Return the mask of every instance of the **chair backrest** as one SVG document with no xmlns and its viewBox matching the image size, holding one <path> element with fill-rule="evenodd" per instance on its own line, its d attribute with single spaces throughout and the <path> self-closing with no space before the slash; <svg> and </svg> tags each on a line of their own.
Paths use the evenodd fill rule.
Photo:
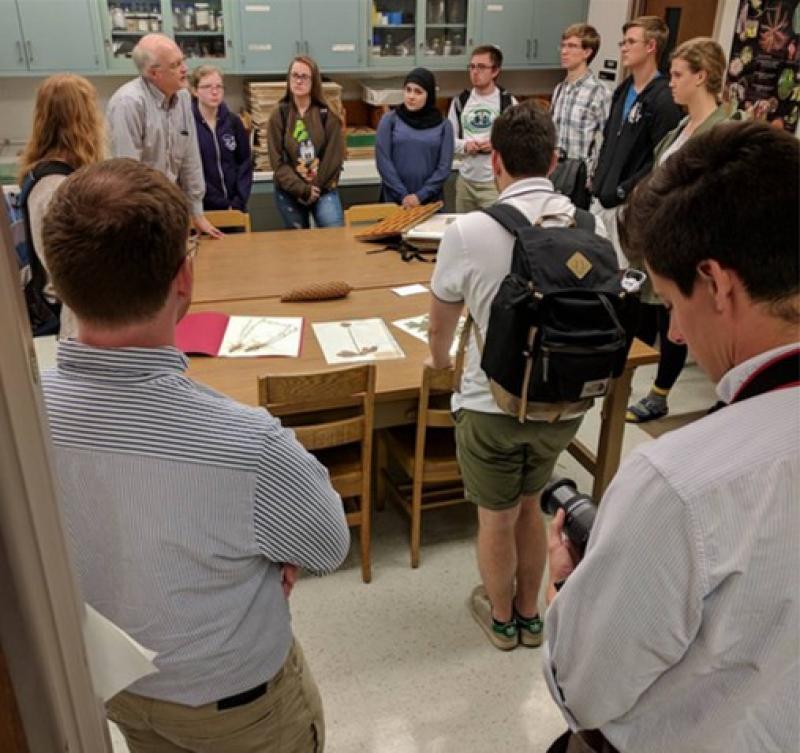
<svg viewBox="0 0 800 753">
<path fill-rule="evenodd" d="M 339 370 L 289 375 L 267 375 L 258 379 L 259 403 L 282 421 L 284 425 L 292 427 L 299 442 L 308 450 L 317 450 L 359 442 L 363 442 L 363 451 L 368 458 L 371 451 L 375 393 L 375 364 L 363 364 Z"/>
<path fill-rule="evenodd" d="M 415 468 L 421 468 L 424 460 L 427 429 L 450 429 L 454 427 L 449 398 L 455 387 L 455 371 L 453 367 L 449 367 L 438 369 L 425 365 L 423 370 L 418 409 L 415 443 Z M 444 407 L 431 405 L 432 398 L 438 396 L 444 403 Z"/>
<path fill-rule="evenodd" d="M 344 213 L 346 226 L 350 227 L 354 224 L 379 221 L 385 218 L 398 209 L 398 205 L 393 203 L 379 203 L 375 204 L 364 204 L 351 206 Z"/>
<path fill-rule="evenodd" d="M 248 213 L 237 210 L 230 209 L 228 210 L 219 210 L 205 211 L 204 215 L 213 226 L 220 228 L 243 228 L 245 232 L 251 232 L 251 221 Z"/>
</svg>

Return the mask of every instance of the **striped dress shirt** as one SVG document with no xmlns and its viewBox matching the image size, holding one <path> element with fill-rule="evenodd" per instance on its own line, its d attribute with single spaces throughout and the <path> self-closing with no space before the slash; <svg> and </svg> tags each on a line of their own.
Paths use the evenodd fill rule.
<svg viewBox="0 0 800 753">
<path fill-rule="evenodd" d="M 283 666 L 292 641 L 289 608 L 281 588 L 279 563 L 291 563 L 321 575 L 336 569 L 346 555 L 350 538 L 340 498 L 331 488 L 326 470 L 267 411 L 243 406 L 186 378 L 187 359 L 172 347 L 101 349 L 70 341 L 60 342 L 56 368 L 43 374 L 43 386 L 55 454 L 55 470 L 67 536 L 84 599 L 143 645 L 159 653 L 155 661 L 159 671 L 132 684 L 130 692 L 196 707 L 243 691 L 270 679 Z"/>
<path fill-rule="evenodd" d="M 791 386 L 737 402 L 635 450 L 620 468 L 604 496 L 584 558 L 555 597 L 545 617 L 544 673 L 552 694 L 573 729 L 599 729 L 621 753 L 782 753 L 797 750 L 800 733 L 797 702 L 800 690 L 800 388 Z M 716 388 L 726 402 L 753 371 L 788 348 L 781 348 L 757 356 L 729 371 Z"/>
<path fill-rule="evenodd" d="M 602 143 L 603 129 L 610 113 L 611 93 L 594 75 L 591 71 L 587 71 L 581 78 L 571 83 L 565 80 L 558 84 L 554 92 L 551 107 L 551 112 L 557 133 L 557 149 L 569 158 L 582 159 L 586 161 L 588 174 L 591 178 Z"/>
</svg>

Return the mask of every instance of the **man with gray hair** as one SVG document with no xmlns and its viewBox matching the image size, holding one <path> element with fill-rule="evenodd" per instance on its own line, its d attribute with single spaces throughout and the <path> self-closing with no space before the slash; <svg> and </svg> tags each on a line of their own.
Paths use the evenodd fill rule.
<svg viewBox="0 0 800 753">
<path fill-rule="evenodd" d="M 203 216 L 203 199 L 205 192 L 205 184 L 187 82 L 187 68 L 182 51 L 172 39 L 162 34 L 146 34 L 135 47 L 132 56 L 140 76 L 119 88 L 110 99 L 107 110 L 111 139 L 112 152 L 115 157 L 130 157 L 164 173 L 169 179 L 179 184 L 190 202 L 194 228 L 217 239 L 224 235 Z"/>
</svg>

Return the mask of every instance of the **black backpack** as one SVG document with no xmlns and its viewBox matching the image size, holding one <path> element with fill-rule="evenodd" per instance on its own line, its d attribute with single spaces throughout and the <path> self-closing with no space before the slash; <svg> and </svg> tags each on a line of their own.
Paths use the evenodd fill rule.
<svg viewBox="0 0 800 753">
<path fill-rule="evenodd" d="M 488 377 L 495 401 L 506 412 L 520 419 L 547 417 L 552 420 L 586 411 L 594 398 L 607 394 L 613 378 L 622 374 L 638 321 L 638 290 L 645 276 L 638 272 L 621 273 L 612 243 L 596 234 L 594 216 L 583 210 L 576 210 L 574 222 L 568 215 L 569 226 L 544 227 L 543 222 L 563 216 L 542 216 L 532 225 L 523 213 L 508 204 L 498 204 L 482 210 L 515 236 L 512 265 L 493 300 L 480 366 Z"/>
<path fill-rule="evenodd" d="M 26 176 L 16 201 L 16 207 L 22 214 L 24 225 L 24 233 L 14 233 L 16 250 L 26 307 L 34 336 L 56 334 L 59 329 L 60 304 L 50 302 L 43 293 L 47 283 L 47 274 L 42 264 L 39 254 L 40 250 L 35 249 L 27 205 L 29 196 L 34 187 L 39 180 L 50 175 L 69 175 L 75 169 L 65 162 L 53 160 L 39 163 Z"/>
</svg>

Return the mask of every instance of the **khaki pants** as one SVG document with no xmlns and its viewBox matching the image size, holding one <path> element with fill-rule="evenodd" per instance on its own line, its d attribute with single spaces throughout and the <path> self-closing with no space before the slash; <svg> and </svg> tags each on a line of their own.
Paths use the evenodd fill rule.
<svg viewBox="0 0 800 753">
<path fill-rule="evenodd" d="M 465 213 L 488 207 L 495 203 L 499 195 L 494 182 L 483 183 L 467 181 L 459 174 L 456 180 L 456 213 Z"/>
<path fill-rule="evenodd" d="M 251 703 L 219 712 L 216 702 L 194 707 L 143 697 L 124 691 L 116 695 L 107 705 L 107 717 L 119 726 L 132 753 L 321 753 L 324 749 L 324 724 L 322 704 L 319 692 L 298 643 L 294 641 L 286 662 L 269 683 L 265 694 Z"/>
</svg>

